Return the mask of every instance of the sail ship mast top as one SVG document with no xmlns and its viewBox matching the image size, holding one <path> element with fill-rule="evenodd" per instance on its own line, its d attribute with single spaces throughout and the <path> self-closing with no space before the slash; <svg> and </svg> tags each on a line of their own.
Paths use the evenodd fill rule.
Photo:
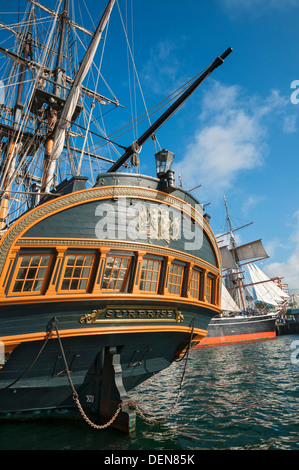
<svg viewBox="0 0 299 470">
<path fill-rule="evenodd" d="M 22 113 L 24 106 L 22 102 L 22 99 L 26 69 L 26 63 L 32 55 L 31 38 L 31 22 L 33 11 L 31 10 L 28 15 L 29 27 L 26 35 L 24 38 L 21 50 L 22 57 L 24 61 L 20 63 L 19 69 L 17 91 L 16 101 L 12 111 L 13 118 L 10 130 L 14 137 L 9 138 L 6 145 L 6 161 L 2 161 L 1 169 L 2 169 L 1 181 L 5 190 L 0 196 L 0 231 L 5 227 L 8 208 L 8 204 L 10 196 L 11 182 L 12 177 L 15 166 L 18 141 L 17 143 L 18 135 L 16 137 L 22 117 Z"/>
<path fill-rule="evenodd" d="M 1 177 L 0 184 L 0 233 L 5 231 L 11 221 L 10 212 L 16 218 L 24 211 L 34 207 L 44 195 L 52 194 L 57 185 L 56 178 L 61 172 L 62 163 L 58 167 L 58 161 L 63 163 L 67 158 L 63 154 L 63 148 L 73 152 L 81 152 L 80 162 L 75 156 L 68 155 L 69 166 L 72 176 L 84 174 L 81 167 L 82 157 L 84 153 L 113 164 L 108 171 L 114 172 L 121 168 L 161 126 L 189 97 L 202 82 L 222 63 L 233 49 L 229 48 L 208 67 L 175 101 L 133 144 L 126 148 L 124 153 L 117 161 L 93 154 L 90 145 L 85 152 L 85 141 L 78 146 L 72 145 L 71 141 L 72 135 L 84 137 L 83 128 L 87 129 L 86 136 L 92 134 L 89 128 L 90 119 L 84 118 L 84 125 L 80 127 L 79 120 L 83 115 L 82 94 L 94 100 L 89 107 L 89 111 L 93 109 L 94 101 L 104 104 L 120 105 L 116 98 L 107 98 L 96 91 L 89 90 L 82 84 L 91 66 L 104 30 L 109 20 L 115 0 L 109 0 L 94 34 L 70 20 L 68 12 L 69 6 L 68 0 L 60 0 L 57 11 L 53 11 L 34 0 L 30 0 L 32 5 L 25 23 L 29 27 L 20 32 L 13 28 L 6 26 L 22 44 L 21 48 L 13 52 L 0 46 L 0 52 L 6 55 L 13 63 L 14 71 L 18 69 L 17 78 L 13 83 L 11 77 L 17 75 L 10 72 L 7 89 L 11 95 L 17 83 L 18 91 L 13 108 L 13 123 L 8 116 L 8 107 L 0 103 L 2 110 L 0 118 L 0 134 L 2 141 Z M 69 37 L 72 31 L 77 29 L 82 30 L 85 34 L 93 36 L 76 71 L 71 57 L 72 75 L 68 76 L 65 63 L 67 55 L 64 51 L 65 46 L 69 46 L 74 42 Z M 47 34 L 45 46 L 39 36 L 35 36 L 36 24 L 35 7 L 53 16 L 53 23 Z M 42 50 L 42 55 L 38 57 L 37 50 Z M 9 95 L 6 89 L 4 98 Z M 72 130 L 75 124 L 77 131 Z"/>
<path fill-rule="evenodd" d="M 116 144 L 105 132 L 103 110 L 99 117 L 93 111 L 93 103 L 104 100 L 98 93 L 87 90 L 83 84 L 87 79 L 87 72 L 97 71 L 96 83 L 101 77 L 100 68 L 96 66 L 96 51 L 116 0 L 109 0 L 95 33 L 83 54 L 83 60 L 74 66 L 75 55 L 70 57 L 70 68 L 65 67 L 66 56 L 61 47 L 73 45 L 74 23 L 69 22 L 67 9 L 80 3 L 60 0 L 58 13 L 45 9 L 52 16 L 50 29 L 40 37 L 36 36 L 35 8 L 42 8 L 37 1 L 31 0 L 30 28 L 16 34 L 18 41 L 30 47 L 0 50 L 14 66 L 8 71 L 4 97 L 0 88 L 0 126 L 1 174 L 8 177 L 1 180 L 3 230 L 0 242 L 0 292 L 1 342 L 5 346 L 6 360 L 0 371 L 1 406 L 0 414 L 26 411 L 65 409 L 73 413 L 78 408 L 87 421 L 111 423 L 120 429 L 131 431 L 135 425 L 135 414 L 128 406 L 126 393 L 183 356 L 206 335 L 211 318 L 221 312 L 221 260 L 219 248 L 210 224 L 202 214 L 202 205 L 188 191 L 176 186 L 169 173 L 173 154 L 164 150 L 156 153 L 157 177 L 129 172 L 116 173 L 184 102 L 213 70 L 232 52 L 229 48 L 197 78 L 180 88 L 179 97 L 171 97 L 173 104 L 129 147 L 122 146 L 124 153 L 106 172 L 101 171 L 96 183 L 93 177 L 97 165 L 87 168 L 91 161 L 83 162 L 84 152 L 96 148 L 89 145 L 94 127 L 101 122 L 104 127 L 96 127 L 100 141 L 106 140 L 111 147 Z M 41 343 L 50 339 L 47 354 L 28 369 L 30 355 L 39 358 Z M 79 139 L 81 151 L 78 157 L 70 152 L 75 137 Z M 56 359 L 60 354 L 71 359 L 71 370 Z M 21 81 L 20 100 L 24 106 L 14 108 L 16 95 Z M 18 369 L 27 371 L 15 380 L 16 363 Z M 84 108 L 83 95 L 89 102 L 89 109 Z M 111 104 L 118 105 L 117 99 L 109 99 Z M 14 105 L 8 108 L 8 97 Z M 15 400 L 16 389 L 20 398 Z"/>
<path fill-rule="evenodd" d="M 229 234 L 229 246 L 220 246 L 220 251 L 222 255 L 222 263 L 224 272 L 223 276 L 225 281 L 225 285 L 229 292 L 240 309 L 246 312 L 249 305 L 254 299 L 273 306 L 278 306 L 285 297 L 284 293 L 275 282 L 280 278 L 270 278 L 263 273 L 254 263 L 269 258 L 261 239 L 255 240 L 246 244 L 238 245 L 234 236 L 234 232 L 239 229 L 251 225 L 251 223 L 237 229 L 233 229 L 228 209 L 226 198 L 224 196 L 224 202 L 229 230 L 225 235 Z M 251 282 L 245 282 L 244 271 L 242 271 L 243 266 L 248 266 L 248 276 Z M 253 296 L 249 295 L 248 288 L 252 288 L 253 292 Z"/>
<path fill-rule="evenodd" d="M 67 147 L 69 151 L 86 153 L 100 160 L 111 162 L 115 160 L 97 155 L 92 151 L 79 148 L 71 144 L 72 135 L 82 136 L 82 128 L 77 119 L 82 116 L 83 123 L 87 120 L 81 103 L 83 94 L 101 105 L 109 104 L 120 106 L 116 97 L 109 98 L 85 87 L 82 83 L 91 66 L 104 29 L 109 19 L 115 0 L 109 1 L 94 34 L 70 20 L 68 14 L 69 0 L 60 1 L 56 12 L 33 0 L 29 0 L 32 5 L 24 21 L 20 23 L 20 29 L 1 23 L 0 26 L 16 36 L 16 44 L 14 53 L 10 48 L 0 47 L 0 53 L 5 55 L 12 64 L 7 73 L 6 81 L 0 83 L 1 88 L 0 105 L 1 174 L 0 179 L 0 232 L 6 228 L 11 220 L 9 214 L 13 213 L 16 218 L 20 212 L 16 206 L 19 199 L 19 205 L 29 209 L 32 205 L 32 192 L 36 193 L 35 202 L 39 202 L 40 197 L 50 192 L 55 185 L 56 162 L 61 155 L 63 149 Z M 65 50 L 66 46 L 70 51 L 74 43 L 74 33 L 77 29 L 92 38 L 83 60 L 75 71 L 75 62 L 76 54 L 71 53 L 69 57 Z M 45 35 L 45 41 L 38 33 L 39 20 L 36 15 L 35 8 L 45 11 L 54 19 L 52 25 Z M 76 157 L 69 156 L 71 172 L 73 176 L 77 173 Z M 76 120 L 79 132 L 68 132 Z M 13 103 L 9 108 L 8 102 Z"/>
<path fill-rule="evenodd" d="M 80 88 L 85 77 L 91 65 L 102 35 L 103 31 L 106 26 L 110 16 L 115 0 L 109 0 L 105 10 L 82 61 L 80 65 L 79 69 L 73 82 L 67 98 L 60 117 L 55 127 L 53 138 L 53 144 L 50 155 L 48 157 L 48 162 L 46 170 L 46 177 L 45 190 L 48 191 L 52 182 L 55 169 L 56 161 L 60 156 L 64 145 L 66 129 L 69 127 L 79 98 Z"/>
<path fill-rule="evenodd" d="M 236 244 L 234 235 L 232 227 L 231 221 L 228 210 L 227 203 L 225 196 L 224 197 L 224 201 L 226 213 L 226 217 L 229 225 L 230 237 L 230 242 L 232 250 L 231 251 L 236 266 L 239 266 L 239 261 L 238 254 L 236 248 Z M 239 274 L 236 274 L 236 276 L 234 276 L 234 281 L 237 285 L 240 299 L 242 304 L 243 311 L 246 311 L 246 305 L 244 293 L 243 283 L 241 278 Z"/>
</svg>

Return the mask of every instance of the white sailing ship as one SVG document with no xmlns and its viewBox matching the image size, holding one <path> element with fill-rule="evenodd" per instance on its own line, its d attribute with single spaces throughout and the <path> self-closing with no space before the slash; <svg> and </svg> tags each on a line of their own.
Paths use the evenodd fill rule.
<svg viewBox="0 0 299 470">
<path fill-rule="evenodd" d="M 276 338 L 275 321 L 280 308 L 285 304 L 289 296 L 278 284 L 280 278 L 269 278 L 256 263 L 269 258 L 261 239 L 237 246 L 234 232 L 242 227 L 234 230 L 232 226 L 225 197 L 224 199 L 227 220 L 230 231 L 217 237 L 221 244 L 220 249 L 222 260 L 223 279 L 221 301 L 222 313 L 211 320 L 208 329 L 208 334 L 197 347 L 205 346 Z M 223 242 L 226 236 L 229 236 L 229 241 L 225 245 Z"/>
</svg>

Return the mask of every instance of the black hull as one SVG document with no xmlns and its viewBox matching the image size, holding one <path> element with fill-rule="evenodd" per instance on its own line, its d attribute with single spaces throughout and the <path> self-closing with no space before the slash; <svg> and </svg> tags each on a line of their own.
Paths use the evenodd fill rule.
<svg viewBox="0 0 299 470">
<path fill-rule="evenodd" d="M 120 402 L 126 400 L 126 393 L 158 372 L 166 368 L 183 353 L 190 342 L 191 334 L 203 337 L 206 333 L 208 324 L 215 312 L 203 307 L 199 309 L 186 304 L 168 304 L 168 308 L 178 309 L 183 318 L 180 323 L 148 320 L 143 322 L 123 319 L 118 323 L 92 323 L 84 322 L 85 315 L 96 309 L 102 312 L 105 308 L 102 302 L 83 301 L 64 304 L 60 302 L 34 306 L 11 306 L 3 313 L 2 328 L 4 337 L 13 337 L 13 331 L 17 340 L 21 333 L 24 340 L 14 348 L 7 362 L 0 371 L 0 417 L 7 418 L 21 417 L 20 412 L 35 414 L 40 411 L 65 410 L 76 413 L 77 407 L 67 375 L 63 355 L 65 354 L 72 382 L 84 411 L 96 421 L 101 415 L 101 421 L 105 420 L 105 412 L 100 408 L 103 396 L 107 413 L 107 421 L 112 417 Z M 46 333 L 54 318 L 57 319 L 58 337 L 55 331 L 42 350 L 46 340 Z M 164 312 L 163 305 L 152 302 L 149 306 L 156 312 Z M 35 325 L 35 333 L 30 333 L 30 327 L 26 338 L 26 324 Z M 33 340 L 33 338 L 43 333 L 43 339 Z M 109 385 L 109 390 L 103 390 L 105 380 Z M 118 301 L 115 306 L 121 304 L 124 312 L 125 303 Z M 110 327 L 114 333 L 108 332 Z"/>
<path fill-rule="evenodd" d="M 202 213 L 202 207 L 191 195 L 177 187 L 171 194 L 161 191 L 161 180 L 136 175 L 107 173 L 102 175 L 94 188 L 66 193 L 57 198 L 50 198 L 16 220 L 0 241 L 0 338 L 9 357 L 0 372 L 0 416 L 17 415 L 21 412 L 32 412 L 79 408 L 77 398 L 85 413 L 92 414 L 93 420 L 110 421 L 121 405 L 127 407 L 127 392 L 182 357 L 192 341 L 192 346 L 206 335 L 209 322 L 220 310 L 220 255 L 217 243 L 209 225 Z M 119 428 L 132 430 L 130 412 L 126 410 L 128 423 Z M 49 330 L 55 323 L 57 327 L 43 349 Z"/>
<path fill-rule="evenodd" d="M 100 395 L 97 389 L 97 377 L 101 377 L 105 352 L 111 347 L 115 347 L 120 355 L 120 363 L 122 370 L 122 379 L 125 390 L 128 391 L 135 387 L 154 374 L 167 367 L 173 362 L 174 355 L 183 339 L 181 334 L 171 334 L 166 339 L 164 333 L 152 334 L 149 341 L 148 334 L 136 334 L 118 335 L 117 339 L 107 335 L 70 338 L 64 338 L 62 342 L 71 373 L 72 381 L 79 396 L 82 406 L 93 409 L 92 404 L 95 397 L 100 401 Z M 49 341 L 36 363 L 24 377 L 11 387 L 1 392 L 0 412 L 5 414 L 13 412 L 67 408 L 77 407 L 72 397 L 72 390 L 67 379 L 62 354 L 58 340 L 54 339 Z M 0 375 L 1 380 L 0 384 L 3 388 L 17 379 L 25 370 L 42 348 L 43 341 L 24 343 L 16 348 Z"/>
<path fill-rule="evenodd" d="M 275 326 L 276 318 L 271 315 L 248 315 L 246 316 L 229 317 L 217 318 L 213 318 L 208 327 L 208 334 L 200 343 L 197 347 L 214 346 L 237 343 L 251 341 L 255 341 L 273 339 L 276 337 Z"/>
</svg>

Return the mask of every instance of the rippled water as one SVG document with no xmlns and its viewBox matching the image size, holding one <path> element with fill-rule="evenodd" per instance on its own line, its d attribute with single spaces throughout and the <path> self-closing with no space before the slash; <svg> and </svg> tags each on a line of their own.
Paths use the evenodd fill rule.
<svg viewBox="0 0 299 470">
<path fill-rule="evenodd" d="M 296 346 L 299 353 L 299 336 L 279 336 L 276 340 L 195 350 L 190 353 L 182 393 L 174 412 L 165 423 L 151 425 L 138 416 L 136 431 L 130 437 L 115 430 L 98 431 L 91 428 L 84 422 L 65 422 L 60 420 L 27 422 L 23 421 L 0 424 L 0 449 L 98 449 L 110 451 L 131 450 L 181 450 L 228 449 L 299 450 L 299 362 L 299 355 L 292 347 Z M 154 417 L 161 416 L 161 412 L 166 414 L 175 402 L 184 366 L 184 361 L 175 364 L 129 394 L 130 398 L 138 403 L 142 409 L 150 409 Z"/>
</svg>

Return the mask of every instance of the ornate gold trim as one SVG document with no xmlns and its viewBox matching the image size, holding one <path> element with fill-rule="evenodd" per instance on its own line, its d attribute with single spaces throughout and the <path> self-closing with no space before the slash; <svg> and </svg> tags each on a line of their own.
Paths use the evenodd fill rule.
<svg viewBox="0 0 299 470">
<path fill-rule="evenodd" d="M 118 307 L 108 305 L 104 308 L 99 310 L 93 310 L 90 314 L 86 314 L 78 320 L 80 324 L 109 323 L 124 323 L 139 322 L 172 322 L 179 323 L 184 321 L 184 317 L 181 312 L 176 308 L 155 307 L 155 308 L 148 306 L 116 306 Z M 98 317 L 102 316 L 102 318 Z"/>
<path fill-rule="evenodd" d="M 160 324 L 154 325 L 147 324 L 142 326 L 129 324 L 131 325 L 108 326 L 100 325 L 102 326 L 88 328 L 82 327 L 82 328 L 66 330 L 60 330 L 59 333 L 60 337 L 70 338 L 72 337 L 98 335 L 134 334 L 155 333 L 164 333 L 164 334 L 176 332 L 186 334 L 190 334 L 191 330 L 190 326 L 178 325 L 164 325 Z M 15 346 L 20 343 L 27 342 L 45 340 L 47 335 L 43 332 L 38 333 L 29 333 L 25 334 L 0 337 L 0 339 L 4 344 L 6 348 L 10 346 Z M 207 331 L 200 329 L 194 328 L 193 334 L 195 335 L 207 336 Z M 54 332 L 52 338 L 56 338 L 56 332 Z"/>
<path fill-rule="evenodd" d="M 195 219 L 198 224 L 204 228 L 208 235 L 213 245 L 219 267 L 221 262 L 217 242 L 211 229 L 200 213 L 188 203 L 178 198 L 150 188 L 126 186 L 108 186 L 106 187 L 94 188 L 73 193 L 45 203 L 20 217 L 20 219 L 12 225 L 0 241 L 1 250 L 0 251 L 0 273 L 1 275 L 6 258 L 10 248 L 18 237 L 37 221 L 66 208 L 94 200 L 100 199 L 124 197 L 131 198 L 142 198 L 162 202 L 185 212 Z"/>
<path fill-rule="evenodd" d="M 86 240 L 78 239 L 32 238 L 23 238 L 16 241 L 16 246 L 48 246 L 52 248 L 54 246 L 72 246 L 81 247 L 79 246 L 98 248 L 105 247 L 109 247 L 109 249 L 115 249 L 119 248 L 126 249 L 133 251 L 144 250 L 151 252 L 176 257 L 183 257 L 188 260 L 198 263 L 202 266 L 217 274 L 219 273 L 219 269 L 201 258 L 192 255 L 186 252 L 177 251 L 167 247 L 161 247 L 157 245 L 134 243 L 124 241 L 102 240 L 94 240 L 90 239 Z"/>
</svg>

